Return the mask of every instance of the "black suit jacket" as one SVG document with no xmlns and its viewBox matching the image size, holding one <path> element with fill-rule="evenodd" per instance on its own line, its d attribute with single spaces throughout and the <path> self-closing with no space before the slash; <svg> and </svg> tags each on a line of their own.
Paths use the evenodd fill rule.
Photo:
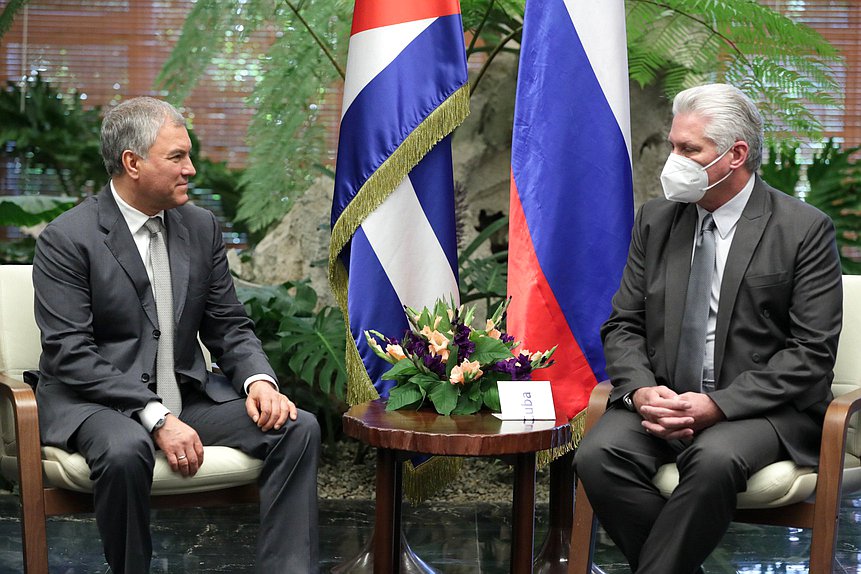
<svg viewBox="0 0 861 574">
<path fill-rule="evenodd" d="M 822 420 L 832 396 L 830 389 L 842 316 L 842 277 L 832 221 L 820 211 L 767 185 L 758 176 L 751 195 L 738 223 L 722 279 L 714 349 L 716 390 L 710 395 L 729 420 L 763 416 L 771 422 L 791 456 L 798 464 L 817 464 Z M 661 198 L 643 204 L 636 218 L 630 250 L 620 289 L 614 297 L 612 314 L 601 330 L 609 373 L 614 386 L 611 403 L 635 389 L 652 384 L 672 387 L 697 216 L 695 205 L 675 203 Z"/>
<path fill-rule="evenodd" d="M 108 185 L 100 193 L 58 217 L 39 236 L 33 270 L 36 320 L 41 330 L 42 350 L 37 398 L 43 443 L 66 447 L 69 438 L 86 418 L 100 409 L 112 408 L 131 416 L 157 397 L 149 384 L 154 380 L 159 331 L 154 297 L 143 262 Z M 176 372 L 182 381 L 196 385 L 219 403 L 245 394 L 240 386 L 249 376 L 262 373 L 275 377 L 241 303 L 237 300 L 227 262 L 220 228 L 212 213 L 189 204 L 165 212 L 173 292 Z M 198 333 L 233 387 L 211 380 L 198 341 Z"/>
</svg>

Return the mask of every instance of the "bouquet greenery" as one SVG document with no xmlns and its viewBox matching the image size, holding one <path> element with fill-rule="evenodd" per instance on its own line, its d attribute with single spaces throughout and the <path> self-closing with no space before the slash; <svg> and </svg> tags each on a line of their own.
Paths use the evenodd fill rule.
<svg viewBox="0 0 861 574">
<path fill-rule="evenodd" d="M 500 408 L 497 380 L 530 380 L 532 371 L 550 366 L 556 346 L 545 352 L 514 351 L 519 345 L 513 336 L 501 331 L 509 301 L 503 302 L 486 322 L 484 330 L 471 327 L 475 312 L 475 306 L 457 306 L 438 299 L 433 309 L 423 308 L 420 312 L 405 306 L 405 311 L 411 326 L 400 341 L 388 338 L 375 330 L 365 331 L 365 336 L 374 352 L 393 366 L 383 375 L 383 379 L 397 381 L 389 393 L 387 410 L 406 408 L 420 408 L 428 398 L 439 414 L 473 414 L 484 406 L 498 412 Z"/>
</svg>

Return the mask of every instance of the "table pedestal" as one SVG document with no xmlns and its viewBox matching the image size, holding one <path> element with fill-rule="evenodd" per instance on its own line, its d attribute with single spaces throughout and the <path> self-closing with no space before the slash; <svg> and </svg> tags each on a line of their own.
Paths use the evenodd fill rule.
<svg viewBox="0 0 861 574">
<path fill-rule="evenodd" d="M 570 426 L 567 421 L 535 422 L 502 421 L 485 412 L 472 415 L 441 416 L 431 411 L 386 411 L 384 402 L 377 400 L 352 407 L 343 417 L 344 433 L 377 448 L 375 527 L 373 546 L 375 574 L 398 574 L 400 565 L 401 543 L 402 457 L 411 453 L 452 456 L 506 456 L 514 458 L 514 485 L 512 515 L 511 572 L 517 574 L 531 574 L 534 532 L 536 452 L 564 445 L 570 440 Z"/>
</svg>

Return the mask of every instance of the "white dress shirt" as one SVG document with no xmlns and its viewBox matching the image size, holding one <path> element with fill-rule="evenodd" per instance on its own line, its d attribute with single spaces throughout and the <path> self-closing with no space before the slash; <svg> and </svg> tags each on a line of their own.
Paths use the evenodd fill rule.
<svg viewBox="0 0 861 574">
<path fill-rule="evenodd" d="M 129 228 L 145 267 L 151 286 L 153 281 L 153 272 L 149 257 L 149 249 L 150 233 L 144 226 L 149 216 L 133 207 L 123 200 L 117 192 L 111 180 L 110 187 L 114 198 L 125 221 Z M 158 421 L 165 417 L 170 411 L 159 401 L 151 401 L 137 414 L 141 423 L 150 433 Z M 268 381 L 277 389 L 277 383 L 267 374 L 257 374 L 246 379 L 243 386 L 246 394 L 251 383 L 260 380 Z M 164 220 L 164 210 L 154 215 Z"/>
</svg>

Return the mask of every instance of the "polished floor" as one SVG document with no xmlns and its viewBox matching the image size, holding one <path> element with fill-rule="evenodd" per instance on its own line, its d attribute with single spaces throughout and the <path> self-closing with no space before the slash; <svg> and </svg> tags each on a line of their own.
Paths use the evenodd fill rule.
<svg viewBox="0 0 861 574">
<path fill-rule="evenodd" d="M 510 518 L 508 505 L 485 503 L 473 506 L 426 505 L 404 509 L 405 534 L 413 549 L 424 561 L 442 573 L 508 573 Z M 157 511 L 153 512 L 154 554 L 152 572 L 162 574 L 201 573 L 252 573 L 256 514 L 255 507 L 247 505 L 224 509 Z M 705 564 L 706 573 L 801 573 L 807 571 L 806 558 L 809 545 L 809 533 L 793 529 L 733 524 L 723 543 Z M 359 553 L 371 532 L 373 520 L 372 501 L 321 501 L 321 572 L 328 572 L 335 566 Z M 52 574 L 103 574 L 106 570 L 94 521 L 90 515 L 50 519 L 48 527 L 50 570 Z M 835 573 L 861 573 L 861 499 L 846 499 L 842 506 Z M 0 495 L 0 574 L 22 573 L 21 544 L 16 502 L 12 495 Z M 629 572 L 619 552 L 602 536 L 596 545 L 596 561 L 607 574 L 620 574 Z M 547 504 L 539 502 L 536 520 L 536 547 L 540 546 L 547 529 Z"/>
</svg>

